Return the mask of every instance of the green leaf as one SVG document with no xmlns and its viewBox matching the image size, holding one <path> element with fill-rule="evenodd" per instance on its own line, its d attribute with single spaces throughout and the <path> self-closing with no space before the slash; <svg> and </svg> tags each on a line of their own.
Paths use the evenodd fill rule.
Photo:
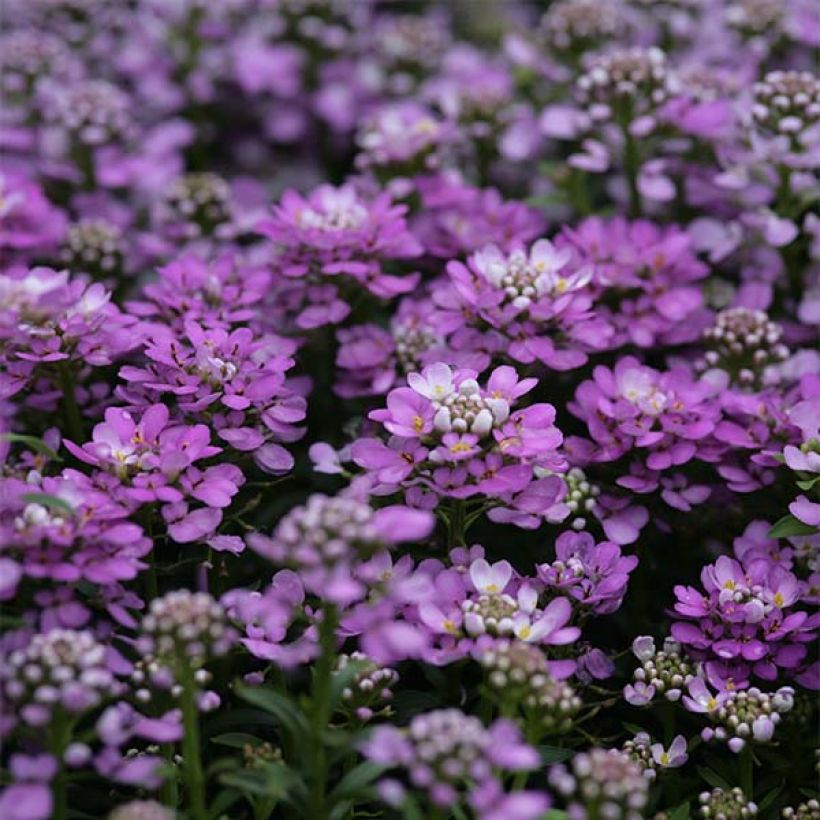
<svg viewBox="0 0 820 820">
<path fill-rule="evenodd" d="M 566 748 L 546 745 L 542 745 L 537 747 L 542 763 L 547 764 L 562 762 L 569 759 L 574 755 L 574 750 Z"/>
<path fill-rule="evenodd" d="M 553 809 L 548 811 L 543 815 L 541 816 L 540 820 L 565 820 L 569 817 L 567 813 L 561 810 Z"/>
<path fill-rule="evenodd" d="M 227 789 L 221 791 L 209 806 L 208 812 L 210 817 L 215 819 L 224 816 L 225 812 L 238 801 L 243 797 L 240 791 L 232 789 Z"/>
<path fill-rule="evenodd" d="M 236 788 L 245 794 L 251 794 L 279 799 L 288 799 L 291 792 L 295 790 L 297 786 L 303 786 L 299 777 L 287 764 L 278 763 L 256 767 L 252 769 L 243 769 L 221 775 L 220 782 L 227 786 Z"/>
<path fill-rule="evenodd" d="M 233 748 L 241 749 L 248 745 L 255 747 L 262 744 L 264 741 L 256 736 L 240 732 L 231 732 L 218 735 L 211 738 L 211 742 L 221 745 Z"/>
<path fill-rule="evenodd" d="M 763 814 L 774 802 L 784 788 L 784 782 L 781 781 L 779 785 L 769 791 L 760 801 L 758 805 L 758 810 L 760 814 Z"/>
<path fill-rule="evenodd" d="M 797 486 L 803 491 L 807 491 L 811 490 L 814 486 L 820 483 L 820 475 L 809 479 L 796 482 Z"/>
<path fill-rule="evenodd" d="M 690 816 L 690 807 L 688 802 L 685 802 L 675 808 L 669 815 L 669 820 L 687 820 Z"/>
<path fill-rule="evenodd" d="M 698 767 L 697 772 L 702 779 L 708 784 L 714 788 L 720 788 L 726 790 L 730 790 L 731 788 L 730 784 L 719 775 L 711 769 L 703 767 Z"/>
<path fill-rule="evenodd" d="M 296 703 L 288 697 L 269 688 L 252 687 L 241 684 L 236 684 L 236 693 L 244 700 L 262 709 L 275 717 L 283 729 L 296 739 L 306 737 L 310 731 L 309 724 L 304 714 Z"/>
<path fill-rule="evenodd" d="M 385 771 L 390 767 L 370 761 L 365 761 L 345 775 L 330 794 L 330 798 L 333 802 L 354 798 L 360 795 Z"/>
<path fill-rule="evenodd" d="M 27 435 L 11 433 L 4 433 L 0 435 L 0 440 L 24 444 L 32 450 L 38 453 L 58 462 L 62 460 L 58 453 L 50 447 L 41 439 L 37 437 Z"/>
<path fill-rule="evenodd" d="M 73 514 L 73 508 L 63 499 L 57 496 L 45 493 L 35 492 L 22 494 L 21 499 L 27 503 L 35 503 L 53 509 L 68 513 Z"/>
<path fill-rule="evenodd" d="M 768 533 L 768 538 L 783 538 L 806 535 L 811 535 L 818 532 L 817 528 L 803 523 L 791 515 L 786 515 L 777 521 Z"/>
</svg>

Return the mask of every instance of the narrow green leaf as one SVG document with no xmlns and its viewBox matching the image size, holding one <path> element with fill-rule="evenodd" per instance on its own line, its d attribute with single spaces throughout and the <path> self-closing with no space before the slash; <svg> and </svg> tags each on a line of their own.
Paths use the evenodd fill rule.
<svg viewBox="0 0 820 820">
<path fill-rule="evenodd" d="M 215 819 L 223 816 L 228 809 L 241 799 L 243 795 L 240 791 L 232 789 L 225 789 L 220 792 L 212 802 L 208 809 L 210 817 Z"/>
<path fill-rule="evenodd" d="M 262 744 L 264 741 L 256 736 L 240 732 L 230 732 L 211 737 L 211 742 L 221 745 L 233 748 L 241 749 L 248 745 L 255 747 Z"/>
<path fill-rule="evenodd" d="M 688 801 L 676 807 L 669 815 L 669 820 L 687 820 L 690 816 L 690 807 Z"/>
<path fill-rule="evenodd" d="M 330 799 L 335 802 L 357 797 L 379 777 L 389 766 L 369 761 L 365 761 L 346 774 L 331 793 Z"/>
<path fill-rule="evenodd" d="M 708 784 L 714 788 L 720 788 L 726 790 L 730 790 L 731 788 L 730 784 L 713 770 L 703 767 L 698 767 L 697 772 L 702 779 Z"/>
<path fill-rule="evenodd" d="M 768 538 L 783 538 L 806 535 L 811 535 L 818 532 L 817 528 L 803 523 L 791 515 L 786 515 L 777 521 L 768 533 Z"/>
<path fill-rule="evenodd" d="M 0 434 L 0 439 L 14 443 L 20 443 L 24 444 L 32 450 L 38 453 L 58 462 L 62 460 L 58 453 L 50 447 L 41 439 L 37 437 L 27 435 L 11 433 Z"/>
<path fill-rule="evenodd" d="M 796 482 L 797 486 L 802 490 L 807 491 L 811 490 L 814 486 L 820 483 L 820 475 L 806 480 Z"/>
<path fill-rule="evenodd" d="M 247 686 L 242 684 L 236 684 L 236 693 L 244 700 L 262 709 L 275 717 L 283 729 L 295 738 L 304 737 L 309 733 L 309 725 L 305 716 L 297 704 L 290 698 L 269 688 Z"/>
<path fill-rule="evenodd" d="M 539 753 L 543 764 L 548 764 L 561 762 L 570 759 L 574 754 L 574 750 L 560 747 L 545 745 L 541 745 L 536 748 Z"/>
<path fill-rule="evenodd" d="M 73 515 L 73 508 L 63 499 L 57 496 L 45 493 L 35 492 L 22 494 L 21 499 L 27 503 L 35 503 L 53 509 L 68 513 Z"/>
</svg>

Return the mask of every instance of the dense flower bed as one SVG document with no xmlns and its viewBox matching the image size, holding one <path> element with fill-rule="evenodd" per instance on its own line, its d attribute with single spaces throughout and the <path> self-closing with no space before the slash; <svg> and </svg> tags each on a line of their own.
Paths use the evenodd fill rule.
<svg viewBox="0 0 820 820">
<path fill-rule="evenodd" d="M 807 0 L 5 0 L 0 35 L 0 680 L 0 818 L 154 820 L 403 818 L 407 820 L 615 820 L 619 818 L 820 818 L 818 739 L 820 548 L 820 5 Z"/>
</svg>

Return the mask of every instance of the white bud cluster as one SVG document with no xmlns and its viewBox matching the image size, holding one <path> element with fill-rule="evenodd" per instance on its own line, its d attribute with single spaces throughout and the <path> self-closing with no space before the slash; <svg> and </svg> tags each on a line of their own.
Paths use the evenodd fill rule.
<svg viewBox="0 0 820 820">
<path fill-rule="evenodd" d="M 165 194 L 165 204 L 173 218 L 196 226 L 199 234 L 211 234 L 215 228 L 231 219 L 231 192 L 229 184 L 220 176 L 212 172 L 188 173 L 175 180 L 169 187 Z"/>
<path fill-rule="evenodd" d="M 726 9 L 726 20 L 729 25 L 747 37 L 766 35 L 779 31 L 784 17 L 784 5 L 781 0 L 737 0 Z"/>
<path fill-rule="evenodd" d="M 481 438 L 487 436 L 495 427 L 503 425 L 509 417 L 510 409 L 508 402 L 501 398 L 482 397 L 478 382 L 474 379 L 464 379 L 456 389 L 440 400 L 434 398 L 432 402 L 435 409 L 434 426 L 439 433 L 455 432 L 460 433 L 471 433 Z"/>
<path fill-rule="evenodd" d="M 418 371 L 422 365 L 421 356 L 430 349 L 443 345 L 443 339 L 434 329 L 421 323 L 416 320 L 411 321 L 397 322 L 391 329 L 395 344 L 396 353 L 400 367 L 406 373 Z"/>
<path fill-rule="evenodd" d="M 69 227 L 60 255 L 61 261 L 72 270 L 98 275 L 110 274 L 121 266 L 123 253 L 122 240 L 122 230 L 117 226 L 103 219 L 85 219 Z"/>
<path fill-rule="evenodd" d="M 751 386 L 758 383 L 765 367 L 785 360 L 789 354 L 788 348 L 780 341 L 784 332 L 780 325 L 770 320 L 766 312 L 742 307 L 733 307 L 720 311 L 716 316 L 714 325 L 704 331 L 703 338 L 711 348 L 696 365 L 698 369 L 719 368 L 729 373 L 735 381 L 744 386 Z"/>
<path fill-rule="evenodd" d="M 605 817 L 614 820 L 641 820 L 648 798 L 649 781 L 643 774 L 643 770 L 628 754 L 616 749 L 595 748 L 575 755 L 568 767 L 562 764 L 552 767 L 548 779 L 554 790 L 564 797 L 571 816 Z"/>
<path fill-rule="evenodd" d="M 104 80 L 84 80 L 72 84 L 67 87 L 51 84 L 45 94 L 44 113 L 47 120 L 70 131 L 80 143 L 90 146 L 97 146 L 127 138 L 132 130 L 131 105 L 129 97 L 116 86 Z"/>
<path fill-rule="evenodd" d="M 770 742 L 782 715 L 790 711 L 794 705 L 794 688 L 785 685 L 773 693 L 763 692 L 757 687 L 732 692 L 709 713 L 711 720 L 718 725 L 704 729 L 701 734 L 704 740 L 711 741 L 726 742 L 731 751 L 738 753 L 743 749 L 748 741 Z"/>
<path fill-rule="evenodd" d="M 25 647 L 11 652 L 0 662 L 0 684 L 8 707 L 30 725 L 41 726 L 51 721 L 54 712 L 61 709 L 69 713 L 76 714 L 96 707 L 103 701 L 120 693 L 123 687 L 106 664 L 106 649 L 90 632 L 64 629 L 54 629 L 49 632 L 35 635 Z"/>
<path fill-rule="evenodd" d="M 354 661 L 364 665 L 356 674 L 349 685 L 342 690 L 342 701 L 346 710 L 350 712 L 359 720 L 365 722 L 380 714 L 386 714 L 389 710 L 389 703 L 393 698 L 392 688 L 398 681 L 399 675 L 393 668 L 379 666 L 360 651 L 349 654 L 342 654 L 337 663 L 337 673 Z"/>
<path fill-rule="evenodd" d="M 810 72 L 804 71 L 773 71 L 766 74 L 762 81 L 755 83 L 753 87 L 754 102 L 752 108 L 752 116 L 756 125 L 763 130 L 775 135 L 785 135 L 791 137 L 794 143 L 798 144 L 801 136 L 820 122 L 820 78 Z"/>
<path fill-rule="evenodd" d="M 555 734 L 567 731 L 572 727 L 572 719 L 582 706 L 582 701 L 570 684 L 556 679 L 550 673 L 548 664 L 542 651 L 536 646 L 520 641 L 500 640 L 481 655 L 480 662 L 486 671 L 488 684 L 497 694 L 500 700 L 526 710 L 528 718 L 540 722 L 548 732 Z"/>
<path fill-rule="evenodd" d="M 589 61 L 588 68 L 576 81 L 576 88 L 581 102 L 587 106 L 589 115 L 597 121 L 610 120 L 614 115 L 614 109 L 625 104 L 629 107 L 629 115 L 633 118 L 654 111 L 679 90 L 679 84 L 674 73 L 669 68 L 665 53 L 657 47 L 633 47 L 594 57 Z"/>
<path fill-rule="evenodd" d="M 810 799 L 800 804 L 796 807 L 787 807 L 782 810 L 782 817 L 786 820 L 820 820 L 820 800 L 814 799 Z"/>
<path fill-rule="evenodd" d="M 645 638 L 638 638 L 633 643 L 633 653 L 642 663 L 633 673 L 633 680 L 655 688 L 656 693 L 661 694 L 668 700 L 675 702 L 679 700 L 685 688 L 695 675 L 695 666 L 684 656 L 681 644 L 672 638 L 666 637 L 661 651 L 657 651 L 653 640 Z"/>
<path fill-rule="evenodd" d="M 140 647 L 146 654 L 151 653 L 159 663 L 175 668 L 177 664 L 186 663 L 195 669 L 205 664 L 209 659 L 226 654 L 237 639 L 237 633 L 228 623 L 225 611 L 222 605 L 207 593 L 176 590 L 152 601 L 147 614 L 142 618 Z"/>
<path fill-rule="evenodd" d="M 9 94 L 20 94 L 30 92 L 35 81 L 45 74 L 59 72 L 60 68 L 68 59 L 68 52 L 63 42 L 58 38 L 45 32 L 32 29 L 19 29 L 6 32 L 0 39 L 0 82 L 4 91 Z"/>
<path fill-rule="evenodd" d="M 174 820 L 176 815 L 172 810 L 153 800 L 135 800 L 117 807 L 108 816 L 108 820 Z"/>
<path fill-rule="evenodd" d="M 704 792 L 699 795 L 699 803 L 698 816 L 712 820 L 737 820 L 757 816 L 758 809 L 756 804 L 748 800 L 741 789 L 737 787 L 727 791 L 717 787 L 710 792 Z"/>
<path fill-rule="evenodd" d="M 539 28 L 547 45 L 558 51 L 564 51 L 572 49 L 583 51 L 601 43 L 615 38 L 624 31 L 626 24 L 622 11 L 618 5 L 607 0 L 564 0 L 552 4 L 542 17 Z"/>
</svg>

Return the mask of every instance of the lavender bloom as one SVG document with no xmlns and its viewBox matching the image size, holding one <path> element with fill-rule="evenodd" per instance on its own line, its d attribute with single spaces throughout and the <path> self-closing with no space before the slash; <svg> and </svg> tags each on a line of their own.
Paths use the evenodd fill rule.
<svg viewBox="0 0 820 820">
<path fill-rule="evenodd" d="M 525 771 L 538 765 L 538 756 L 534 749 L 522 742 L 518 731 L 510 721 L 498 720 L 486 729 L 478 719 L 455 709 L 444 709 L 415 716 L 405 732 L 392 726 L 378 726 L 362 750 L 372 761 L 402 769 L 413 787 L 423 791 L 432 806 L 449 807 L 458 805 L 467 797 L 498 777 L 495 771 Z M 521 816 L 536 818 L 541 812 L 534 811 Z M 484 817 L 478 804 L 478 817 Z"/>
<path fill-rule="evenodd" d="M 620 607 L 626 590 L 630 572 L 639 564 L 636 556 L 622 556 L 620 548 L 611 542 L 594 543 L 592 536 L 587 533 L 564 532 L 558 538 L 555 545 L 557 560 L 549 564 L 542 564 L 537 569 L 538 578 L 548 590 L 554 590 L 568 594 L 583 609 L 588 609 L 597 614 L 609 614 Z"/>
<path fill-rule="evenodd" d="M 686 738 L 682 735 L 677 735 L 671 743 L 667 751 L 661 743 L 652 743 L 649 734 L 642 732 L 635 735 L 631 740 L 627 740 L 624 744 L 623 749 L 638 765 L 642 767 L 644 776 L 650 781 L 655 780 L 659 770 L 677 768 L 684 765 L 688 759 Z"/>
</svg>

